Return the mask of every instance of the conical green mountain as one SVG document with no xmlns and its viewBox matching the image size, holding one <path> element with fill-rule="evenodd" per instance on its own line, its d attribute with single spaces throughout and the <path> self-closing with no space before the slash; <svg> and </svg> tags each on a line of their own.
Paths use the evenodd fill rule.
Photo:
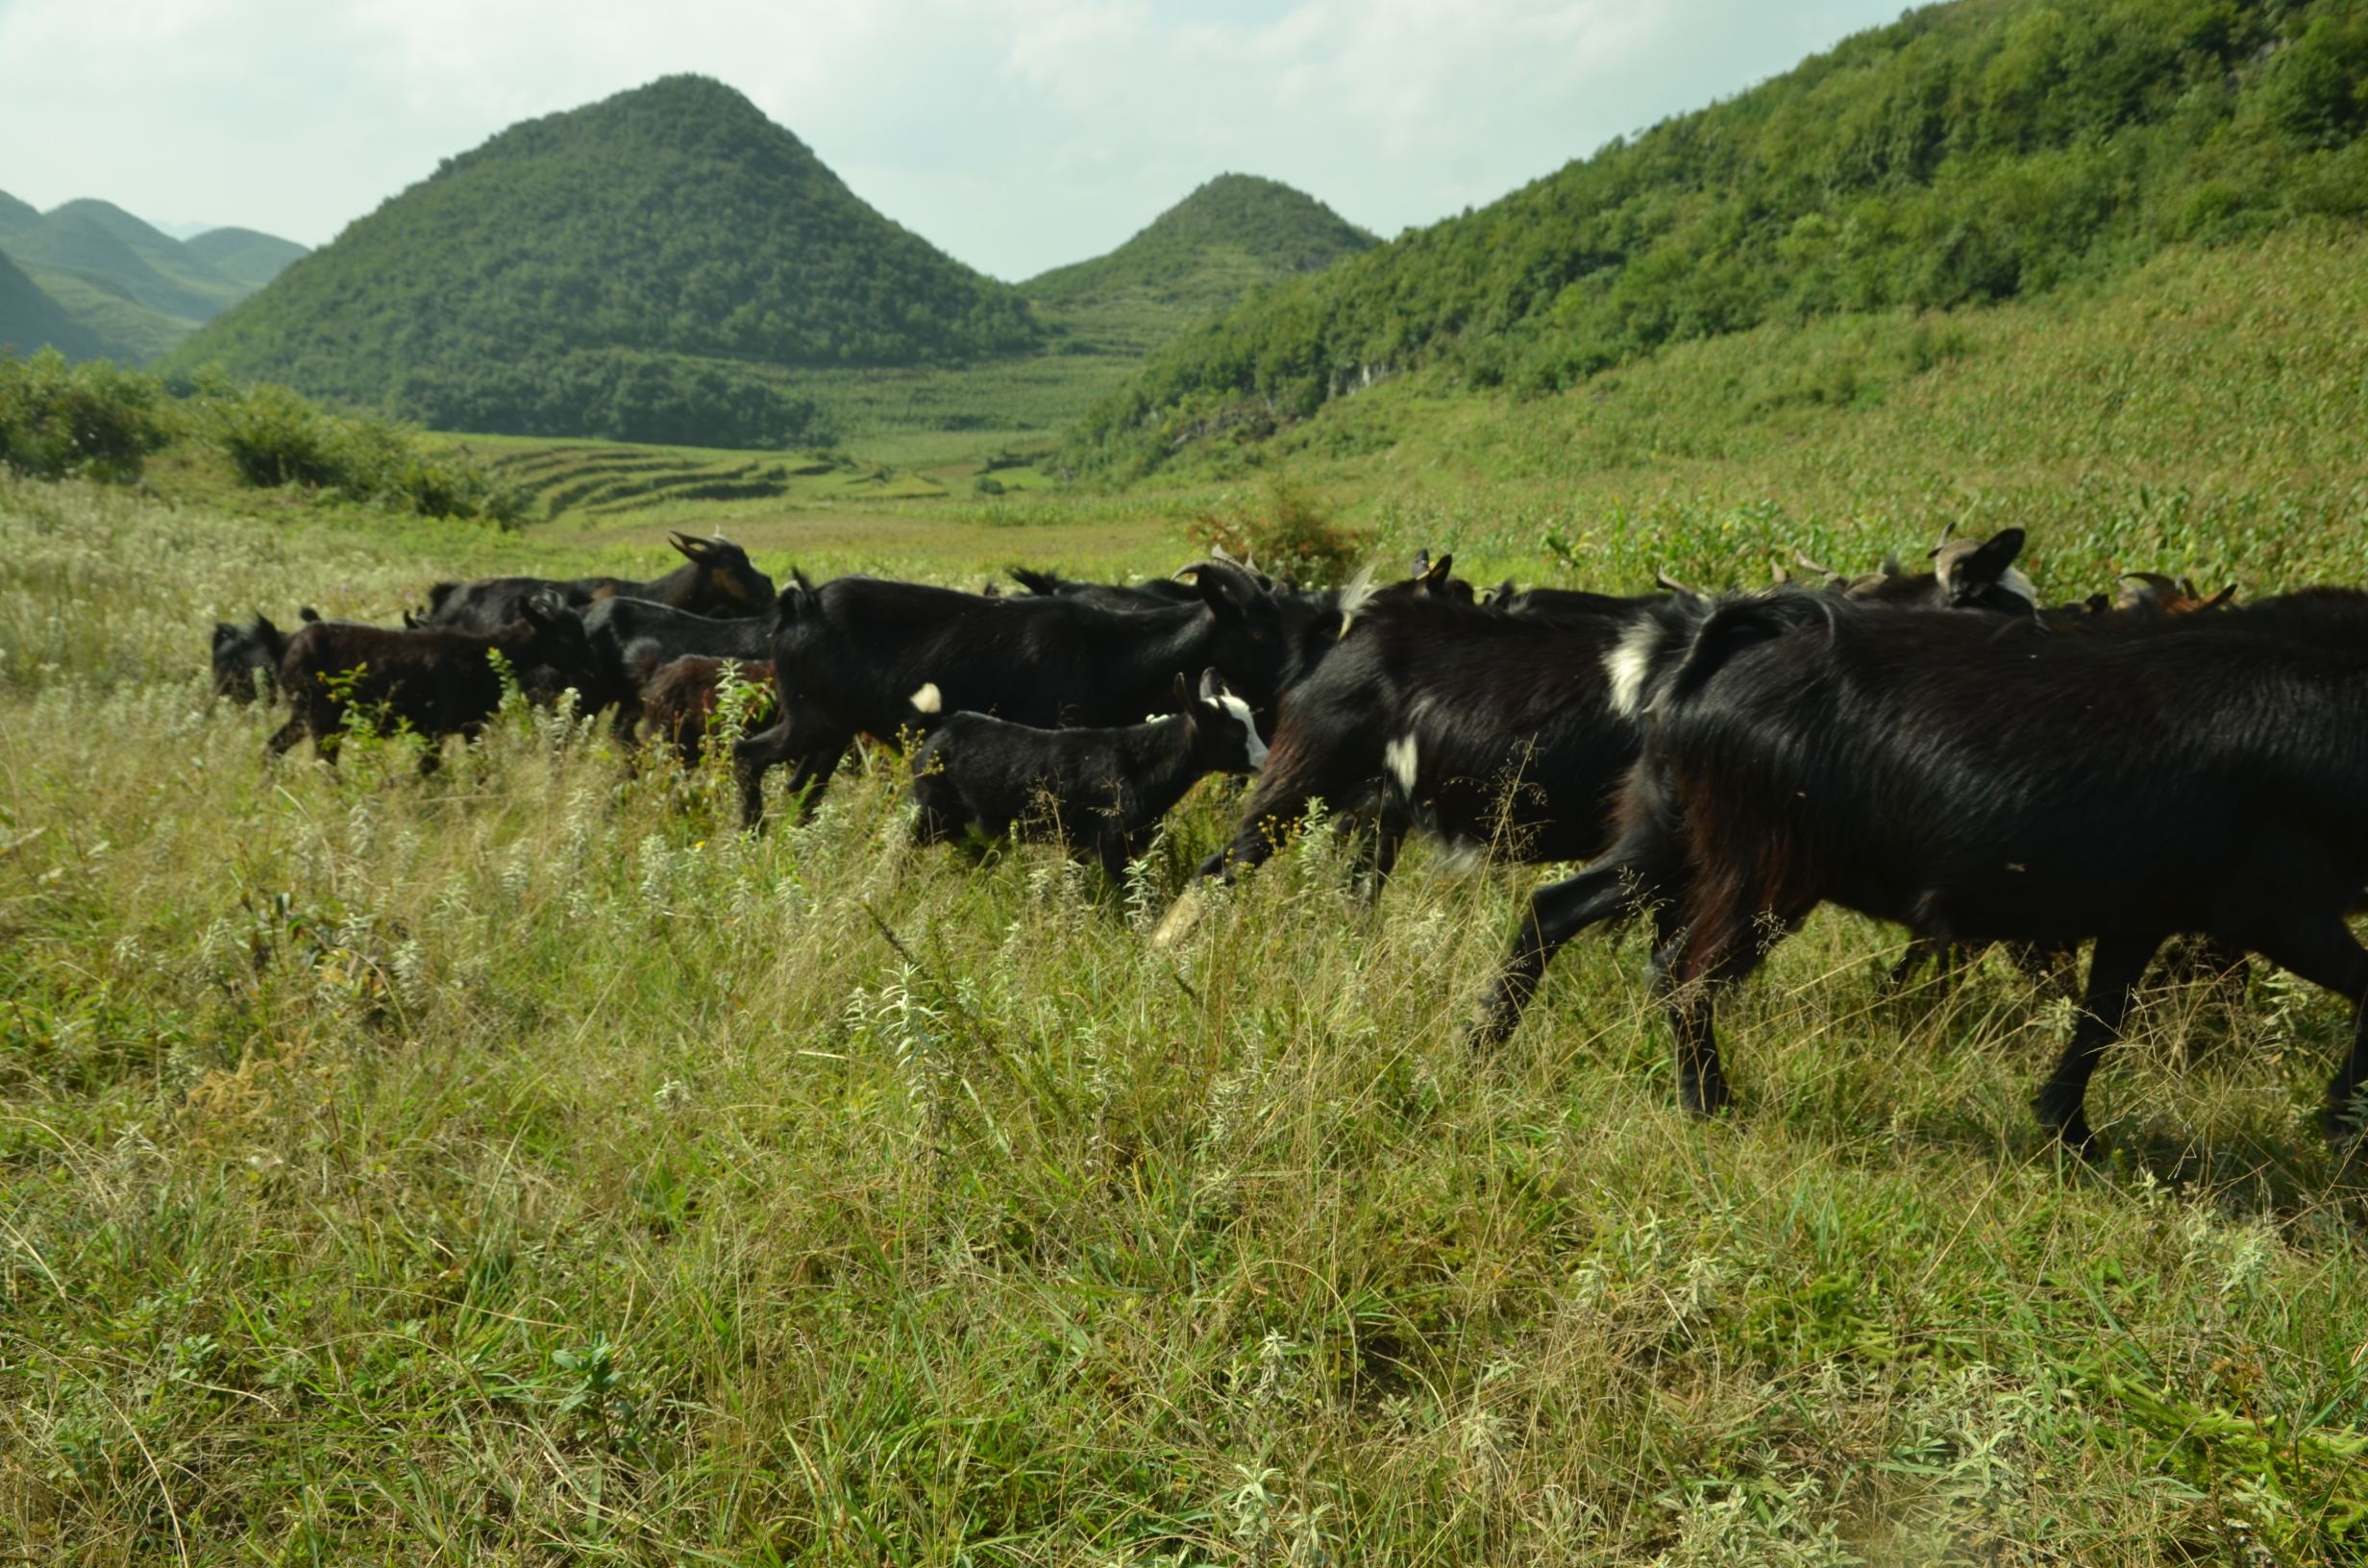
<svg viewBox="0 0 2368 1568">
<path fill-rule="evenodd" d="M 510 128 L 390 200 L 180 348 L 169 365 L 218 363 L 233 377 L 280 380 L 313 394 L 383 406 L 437 426 L 480 430 L 745 443 L 795 439 L 812 412 L 786 374 L 798 368 L 926 366 L 1032 349 L 1043 333 L 1018 291 L 961 265 L 865 205 L 800 141 L 728 86 L 685 75 Z"/>
<path fill-rule="evenodd" d="M 95 335 L 70 316 L 21 269 L 0 254 L 0 353 L 28 355 L 43 347 L 55 347 L 72 359 L 97 356 L 101 347 Z"/>
<path fill-rule="evenodd" d="M 1375 380 L 1427 367 L 1449 382 L 1548 394 L 1685 340 L 1850 311 L 1975 306 L 2121 276 L 2170 243 L 2235 243 L 2296 220 L 2356 222 L 2368 211 L 2368 12 L 2357 0 L 1961 0 L 1912 11 L 1740 95 L 1616 142 L 1479 210 L 1413 233 L 1314 277 L 1267 289 L 1221 323 L 1180 336 L 1085 417 L 1072 440 L 1079 466 L 1138 470 L 1201 438 L 1257 439 Z"/>
<path fill-rule="evenodd" d="M 228 227 L 206 231 L 183 242 L 186 251 L 211 266 L 214 270 L 250 289 L 259 289 L 292 262 L 308 253 L 305 246 L 280 237 L 245 228 Z"/>
<path fill-rule="evenodd" d="M 1042 305 L 1079 314 L 1078 326 L 1147 350 L 1198 319 L 1219 314 L 1238 305 L 1259 284 L 1323 269 L 1378 244 L 1374 236 L 1345 221 L 1325 205 L 1287 184 L 1249 175 L 1225 174 L 1206 183 L 1119 248 L 1099 257 L 1048 271 L 1020 285 L 1026 296 Z"/>
</svg>

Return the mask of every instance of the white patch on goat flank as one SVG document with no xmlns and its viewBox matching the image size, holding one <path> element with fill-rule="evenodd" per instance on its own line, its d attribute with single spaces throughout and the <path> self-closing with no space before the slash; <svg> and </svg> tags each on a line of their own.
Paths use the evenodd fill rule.
<svg viewBox="0 0 2368 1568">
<path fill-rule="evenodd" d="M 1416 737 L 1410 733 L 1387 743 L 1384 748 L 1384 769 L 1397 784 L 1402 794 L 1409 797 L 1414 796 L 1418 773 L 1418 756 Z"/>
<path fill-rule="evenodd" d="M 1254 773 L 1263 768 L 1269 749 L 1260 736 L 1250 709 L 1244 699 L 1230 693 L 1216 698 L 1216 706 L 1241 723 L 1246 732 L 1246 757 L 1248 770 Z"/>
<path fill-rule="evenodd" d="M 1652 664 L 1660 634 L 1658 625 L 1649 618 L 1633 624 L 1603 661 L 1611 682 L 1610 704 L 1615 713 L 1623 717 L 1636 717 L 1640 710 L 1645 685 L 1652 673 Z"/>
<path fill-rule="evenodd" d="M 925 682 L 907 698 L 910 704 L 916 711 L 925 714 L 937 714 L 942 710 L 943 702 L 942 694 L 935 682 Z"/>
</svg>

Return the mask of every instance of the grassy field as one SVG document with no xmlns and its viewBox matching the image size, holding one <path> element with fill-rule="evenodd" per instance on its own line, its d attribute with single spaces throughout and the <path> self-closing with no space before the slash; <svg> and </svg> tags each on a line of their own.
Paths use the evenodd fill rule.
<svg viewBox="0 0 2368 1568">
<path fill-rule="evenodd" d="M 141 489 L 0 481 L 0 1555 L 45 1562 L 1586 1563 L 2354 1563 L 2368 1555 L 2368 1262 L 2359 1204 L 2311 1125 L 2348 1011 L 2266 969 L 2237 997 L 2163 991 L 2102 1070 L 2090 1106 L 2110 1153 L 2084 1166 L 2043 1143 L 2023 1102 L 2069 1024 L 2067 1003 L 1995 964 L 1949 993 L 1880 994 L 1898 932 L 1824 914 L 1722 1016 L 1740 1107 L 1711 1126 L 1680 1115 L 1636 937 L 1576 944 L 1508 1047 L 1474 1060 L 1459 1035 L 1535 870 L 1455 868 L 1419 849 L 1374 910 L 1328 835 L 1308 835 L 1163 952 L 1145 934 L 1225 823 L 1226 793 L 1205 785 L 1124 887 L 1026 847 L 975 866 L 907 845 L 899 759 L 868 755 L 806 826 L 737 836 L 723 780 L 629 769 L 604 737 L 513 711 L 478 753 L 422 783 L 403 744 L 353 745 L 342 770 L 261 760 L 273 716 L 210 703 L 202 668 L 208 623 L 257 607 L 389 617 L 437 576 L 661 565 L 663 527 L 722 525 L 771 571 L 882 570 L 957 583 L 1021 559 L 1117 575 L 1172 568 L 1199 511 L 1260 505 L 1273 468 L 1365 529 L 1377 555 L 1450 546 L 1479 571 L 1624 587 L 1665 561 L 1710 582 L 1758 581 L 1794 545 L 1853 564 L 1957 524 L 2028 523 L 2042 584 L 2068 598 L 2129 564 L 2238 576 L 2249 593 L 2363 572 L 2359 248 L 2296 239 L 2289 251 L 2173 257 L 2111 307 L 1853 322 L 1686 351 L 1591 396 L 1471 403 L 1406 382 L 1346 400 L 1275 457 L 1146 494 L 689 500 L 494 531 L 229 488 L 170 454 Z"/>
</svg>

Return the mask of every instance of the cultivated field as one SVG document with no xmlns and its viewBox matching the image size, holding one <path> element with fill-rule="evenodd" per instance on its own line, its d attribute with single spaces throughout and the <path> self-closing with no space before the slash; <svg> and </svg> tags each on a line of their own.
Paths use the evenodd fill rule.
<svg viewBox="0 0 2368 1568">
<path fill-rule="evenodd" d="M 2068 1005 L 1995 963 L 1948 994 L 1879 995 L 1898 933 L 1822 915 L 1726 1013 L 1738 1112 L 1709 1126 L 1679 1115 L 1636 938 L 1575 944 L 1510 1046 L 1475 1061 L 1459 1036 L 1535 870 L 1451 868 L 1419 849 L 1372 912 L 1328 836 L 1308 836 L 1162 953 L 1145 932 L 1226 820 L 1208 784 L 1123 888 L 1028 847 L 982 867 L 907 845 L 899 761 L 874 754 L 807 826 L 737 836 L 723 780 L 629 772 L 605 741 L 520 709 L 475 756 L 422 783 L 402 744 L 350 745 L 343 770 L 261 760 L 274 717 L 210 702 L 202 661 L 211 620 L 299 603 L 387 620 L 436 575 L 656 562 L 629 517 L 508 535 L 363 511 L 0 480 L 0 1543 L 29 1561 L 1095 1563 L 2348 1563 L 2368 1547 L 2368 1248 L 2312 1113 L 2348 1018 L 2341 1004 L 2264 970 L 2242 997 L 2164 992 L 2102 1071 L 2090 1105 L 2111 1153 L 2083 1166 L 2043 1142 L 2023 1102 L 2068 1026 Z M 959 512 L 732 514 L 768 571 L 872 568 L 957 582 L 1018 557 L 1121 575 L 1180 562 L 1190 498 L 980 504 Z M 1756 579 L 1791 524 L 1767 501 L 1704 501 L 1682 558 Z M 1913 541 L 1879 517 L 1810 505 L 1799 537 L 1852 562 Z M 1582 580 L 1539 547 L 1552 518 L 1462 540 L 1478 569 Z M 1437 488 L 1366 507 L 1390 560 L 1417 545 Z M 2142 542 L 2037 538 L 2045 588 L 2068 597 L 2090 557 Z M 1613 587 L 1665 542 L 1640 532 L 1602 542 Z M 1517 476 L 1468 503 L 1530 504 Z"/>
</svg>

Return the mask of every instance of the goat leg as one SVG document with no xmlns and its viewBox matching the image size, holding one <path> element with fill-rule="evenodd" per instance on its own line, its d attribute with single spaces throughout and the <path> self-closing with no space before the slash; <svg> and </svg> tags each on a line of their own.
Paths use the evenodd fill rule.
<svg viewBox="0 0 2368 1568">
<path fill-rule="evenodd" d="M 2298 919 L 2282 927 L 2253 933 L 2247 945 L 2271 962 L 2318 986 L 2347 997 L 2355 1008 L 2353 1041 L 2345 1060 L 2331 1079 L 2320 1121 L 2331 1147 L 2343 1153 L 2360 1137 L 2356 1100 L 2364 1078 L 2368 1078 L 2368 955 L 2340 918 L 2316 920 Z"/>
<path fill-rule="evenodd" d="M 2079 1018 L 2053 1072 L 2035 1097 L 2032 1106 L 2042 1124 L 2063 1144 L 2084 1156 L 2093 1151 L 2095 1137 L 2084 1114 L 2086 1089 L 2104 1046 L 2118 1038 L 2135 990 L 2164 938 L 2157 935 L 2141 937 L 2101 937 L 2095 943 Z"/>
<path fill-rule="evenodd" d="M 1637 900 L 1632 886 L 1633 867 L 1616 854 L 1570 878 L 1540 887 L 1533 894 L 1511 949 L 1484 1003 L 1480 1019 L 1468 1038 L 1473 1048 L 1500 1043 L 1514 1033 L 1553 955 L 1580 932 L 1629 911 Z"/>
</svg>

